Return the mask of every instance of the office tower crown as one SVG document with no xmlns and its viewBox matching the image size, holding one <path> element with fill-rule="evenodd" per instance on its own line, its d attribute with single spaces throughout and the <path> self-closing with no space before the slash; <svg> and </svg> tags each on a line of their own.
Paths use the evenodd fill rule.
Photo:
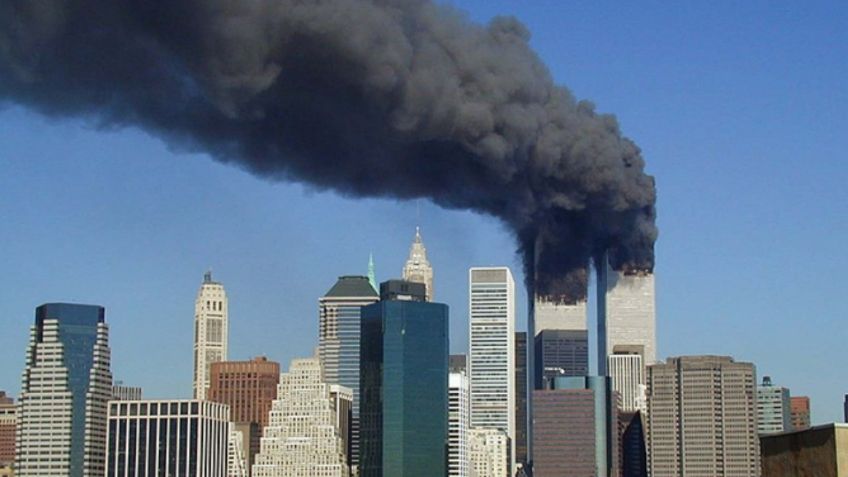
<svg viewBox="0 0 848 477">
<path fill-rule="evenodd" d="M 434 296 L 433 285 L 433 270 L 431 265 L 427 258 L 426 248 L 423 243 L 420 232 L 420 228 L 416 227 L 416 232 L 415 237 L 411 246 L 409 256 L 403 269 L 402 276 L 404 280 L 412 282 L 421 283 L 425 284 L 425 295 L 426 301 L 432 301 Z"/>
<path fill-rule="evenodd" d="M 227 360 L 228 348 L 228 301 L 225 289 L 221 283 L 212 280 L 211 270 L 204 273 L 204 279 L 198 292 L 195 303 L 194 332 L 194 369 L 193 394 L 196 399 L 205 400 L 209 383 L 209 371 L 211 363 Z"/>
</svg>

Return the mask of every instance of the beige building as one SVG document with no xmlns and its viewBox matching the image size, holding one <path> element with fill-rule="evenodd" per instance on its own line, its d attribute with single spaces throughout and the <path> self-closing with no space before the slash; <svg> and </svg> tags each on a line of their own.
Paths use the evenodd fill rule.
<svg viewBox="0 0 848 477">
<path fill-rule="evenodd" d="M 469 475 L 476 477 L 507 477 L 511 476 L 509 461 L 509 436 L 503 431 L 498 429 L 472 428 L 469 432 L 469 442 L 468 447 L 470 463 L 469 470 Z"/>
<path fill-rule="evenodd" d="M 750 363 L 736 362 L 730 357 L 714 356 L 687 356 L 668 359 L 665 363 L 649 366 L 647 375 L 648 387 L 648 413 L 647 418 L 649 462 L 653 477 L 758 477 L 760 473 L 759 441 L 757 431 L 756 382 L 754 365 Z"/>
<path fill-rule="evenodd" d="M 433 301 L 434 292 L 433 287 L 433 270 L 431 265 L 427 258 L 426 249 L 421 238 L 420 230 L 417 226 L 414 240 L 411 246 L 409 255 L 402 272 L 402 278 L 406 281 L 418 283 L 423 283 L 425 286 L 425 297 L 426 301 Z"/>
<path fill-rule="evenodd" d="M 273 403 L 268 426 L 264 429 L 260 451 L 252 468 L 252 476 L 257 477 L 287 477 L 300 476 L 323 477 L 347 477 L 351 474 L 347 462 L 345 439 L 339 429 L 339 397 L 343 395 L 350 397 L 349 390 L 345 393 L 340 393 L 337 386 L 334 394 L 330 384 L 325 383 L 320 358 L 294 359 L 288 372 L 281 375 L 277 398 Z M 349 411 L 349 403 L 343 407 Z"/>
<path fill-rule="evenodd" d="M 193 388 L 194 398 L 200 400 L 206 400 L 208 388 L 210 383 L 210 367 L 211 363 L 227 360 L 228 344 L 228 302 L 226 293 L 222 284 L 217 282 L 213 281 L 211 272 L 206 272 L 195 302 L 194 337 L 194 377 Z"/>
<path fill-rule="evenodd" d="M 828 424 L 799 431 L 770 435 L 761 437 L 762 459 L 762 477 L 848 477 L 848 424 Z"/>
</svg>

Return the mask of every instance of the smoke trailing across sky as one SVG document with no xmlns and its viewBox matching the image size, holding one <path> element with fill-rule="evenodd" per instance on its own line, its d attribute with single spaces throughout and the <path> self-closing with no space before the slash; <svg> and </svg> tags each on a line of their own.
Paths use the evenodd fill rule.
<svg viewBox="0 0 848 477">
<path fill-rule="evenodd" d="M 475 24 L 453 8 L 421 0 L 257 0 L 246 2 L 223 0 L 177 0 L 157 3 L 134 0 L 1 0 L 0 5 L 0 102 L 22 104 L 48 115 L 85 117 L 105 127 L 137 126 L 151 132 L 178 150 L 206 152 L 220 161 L 235 163 L 264 178 L 299 181 L 354 197 L 427 198 L 444 208 L 473 210 L 499 218 L 517 238 L 529 284 L 540 294 L 571 302 L 586 295 L 586 271 L 593 258 L 608 250 L 613 267 L 620 270 L 652 270 L 655 237 L 655 186 L 636 145 L 622 136 L 614 116 L 596 113 L 591 103 L 575 100 L 568 90 L 554 83 L 546 67 L 528 45 L 529 33 L 515 18 L 495 18 L 486 26 Z"/>
</svg>

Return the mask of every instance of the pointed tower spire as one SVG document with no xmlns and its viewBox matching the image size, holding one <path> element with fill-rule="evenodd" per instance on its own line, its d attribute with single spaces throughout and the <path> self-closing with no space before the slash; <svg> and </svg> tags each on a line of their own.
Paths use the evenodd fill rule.
<svg viewBox="0 0 848 477">
<path fill-rule="evenodd" d="M 368 272 L 368 278 L 369 282 L 374 290 L 379 292 L 377 285 L 375 274 L 375 267 L 373 257 L 373 253 L 369 253 Z"/>
<path fill-rule="evenodd" d="M 412 282 L 421 283 L 425 284 L 426 296 L 426 301 L 432 301 L 433 297 L 433 270 L 427 258 L 426 251 L 420 232 L 420 227 L 416 226 L 415 236 L 411 246 L 409 256 L 402 273 L 403 279 Z"/>
</svg>

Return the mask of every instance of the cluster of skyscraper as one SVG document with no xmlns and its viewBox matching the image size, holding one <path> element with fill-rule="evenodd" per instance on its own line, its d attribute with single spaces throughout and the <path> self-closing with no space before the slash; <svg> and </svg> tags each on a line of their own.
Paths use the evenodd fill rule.
<svg viewBox="0 0 848 477">
<path fill-rule="evenodd" d="M 449 309 L 434 300 L 433 271 L 418 229 L 400 279 L 377 283 L 371 259 L 367 276 L 343 275 L 318 301 L 318 346 L 313 357 L 293 360 L 287 372 L 281 374 L 279 364 L 262 357 L 246 361 L 228 361 L 228 300 L 223 286 L 206 273 L 195 302 L 193 400 L 143 400 L 139 389 L 112 382 L 105 310 L 98 306 L 55 303 L 38 306 L 30 336 L 18 405 L 0 393 L 0 469 L 0 474 L 25 476 L 372 477 L 510 477 L 515 474 L 542 477 L 587 476 L 609 477 L 702 475 L 736 477 L 760 475 L 760 437 L 810 427 L 809 398 L 793 396 L 766 377 L 758 388 L 754 365 L 719 356 L 685 356 L 657 363 L 654 276 L 648 273 L 620 274 L 607 266 L 598 271 L 598 374 L 590 373 L 587 302 L 559 303 L 532 296 L 527 332 L 516 332 L 516 288 L 508 267 L 476 267 L 469 270 L 469 354 L 449 356 Z"/>
</svg>

